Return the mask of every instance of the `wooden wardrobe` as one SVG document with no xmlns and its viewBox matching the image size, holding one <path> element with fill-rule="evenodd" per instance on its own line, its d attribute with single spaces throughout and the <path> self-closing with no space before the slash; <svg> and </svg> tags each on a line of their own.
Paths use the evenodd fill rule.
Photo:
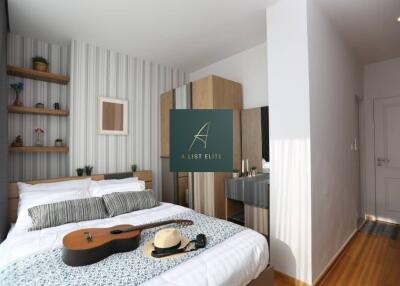
<svg viewBox="0 0 400 286">
<path fill-rule="evenodd" d="M 187 99 L 187 109 L 233 109 L 233 164 L 232 169 L 240 169 L 241 159 L 241 133 L 240 112 L 243 106 L 242 91 L 242 87 L 239 83 L 213 75 L 194 81 L 190 83 L 190 94 Z M 189 173 L 185 179 L 191 187 L 194 204 L 193 208 L 197 211 L 215 217 L 226 219 L 226 202 L 224 194 L 224 181 L 225 177 L 231 176 L 231 172 L 224 173 L 220 172 L 217 173 L 210 172 L 206 173 Z M 169 91 L 161 95 L 161 146 L 162 168 L 162 186 L 163 200 L 176 203 L 181 193 L 179 189 L 180 181 L 183 177 L 178 174 L 171 176 L 169 169 L 169 110 L 174 108 L 174 91 Z"/>
</svg>

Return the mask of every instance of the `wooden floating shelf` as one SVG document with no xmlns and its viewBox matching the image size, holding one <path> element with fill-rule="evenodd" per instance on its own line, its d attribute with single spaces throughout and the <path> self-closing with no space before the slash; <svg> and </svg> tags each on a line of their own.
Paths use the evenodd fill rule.
<svg viewBox="0 0 400 286">
<path fill-rule="evenodd" d="M 10 146 L 9 148 L 10 152 L 14 152 L 33 153 L 68 153 L 69 149 L 68 147 L 64 147 L 46 146 L 41 147 L 37 146 L 30 146 L 18 147 L 14 147 Z"/>
<path fill-rule="evenodd" d="M 26 107 L 20 106 L 16 106 L 10 105 L 12 106 L 8 106 L 8 112 L 10 113 L 29 114 L 47 115 L 62 116 L 67 116 L 69 115 L 69 111 L 65 110 L 61 110 L 42 108 Z"/>
<path fill-rule="evenodd" d="M 21 67 L 13 65 L 7 65 L 7 74 L 10 75 L 27 78 L 37 80 L 56 83 L 63 84 L 68 84 L 69 82 L 69 77 L 65 76 L 65 75 L 47 72 L 43 72 L 35 70 L 28 68 Z"/>
</svg>

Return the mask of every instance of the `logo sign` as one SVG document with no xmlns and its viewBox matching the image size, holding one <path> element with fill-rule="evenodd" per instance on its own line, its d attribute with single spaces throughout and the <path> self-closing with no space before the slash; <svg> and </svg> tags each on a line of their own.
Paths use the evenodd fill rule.
<svg viewBox="0 0 400 286">
<path fill-rule="evenodd" d="M 170 110 L 170 170 L 174 172 L 231 172 L 233 164 L 232 158 L 233 148 L 233 126 L 232 121 L 233 119 L 232 110 Z"/>
</svg>

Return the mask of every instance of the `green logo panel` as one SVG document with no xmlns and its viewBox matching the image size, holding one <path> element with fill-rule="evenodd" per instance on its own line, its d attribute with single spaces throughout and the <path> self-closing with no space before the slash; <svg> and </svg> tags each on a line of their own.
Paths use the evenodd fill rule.
<svg viewBox="0 0 400 286">
<path fill-rule="evenodd" d="M 170 170 L 174 172 L 232 172 L 233 162 L 232 156 L 233 152 L 233 119 L 232 110 L 170 110 Z"/>
</svg>

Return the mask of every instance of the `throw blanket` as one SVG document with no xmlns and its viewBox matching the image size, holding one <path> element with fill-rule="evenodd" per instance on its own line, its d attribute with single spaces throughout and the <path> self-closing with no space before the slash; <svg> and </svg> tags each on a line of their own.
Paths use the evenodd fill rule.
<svg viewBox="0 0 400 286">
<path fill-rule="evenodd" d="M 212 247 L 222 242 L 232 236 L 245 229 L 244 227 L 222 220 L 199 214 L 193 211 L 188 211 L 178 215 L 163 219 L 190 219 L 195 223 L 190 226 L 179 228 L 182 235 L 190 239 L 195 239 L 196 235 L 203 232 L 207 237 L 207 248 L 191 252 L 173 259 L 165 259 L 157 260 L 143 256 L 143 247 L 145 242 L 152 239 L 157 231 L 163 227 L 146 230 L 142 232 L 141 242 L 139 248 L 131 252 L 115 254 L 97 263 L 91 265 L 79 267 L 71 267 L 64 264 L 61 258 L 61 249 L 55 249 L 33 255 L 16 261 L 0 270 L 0 277 L 1 285 L 139 285 L 154 277 L 159 275 L 168 270 Z"/>
</svg>

